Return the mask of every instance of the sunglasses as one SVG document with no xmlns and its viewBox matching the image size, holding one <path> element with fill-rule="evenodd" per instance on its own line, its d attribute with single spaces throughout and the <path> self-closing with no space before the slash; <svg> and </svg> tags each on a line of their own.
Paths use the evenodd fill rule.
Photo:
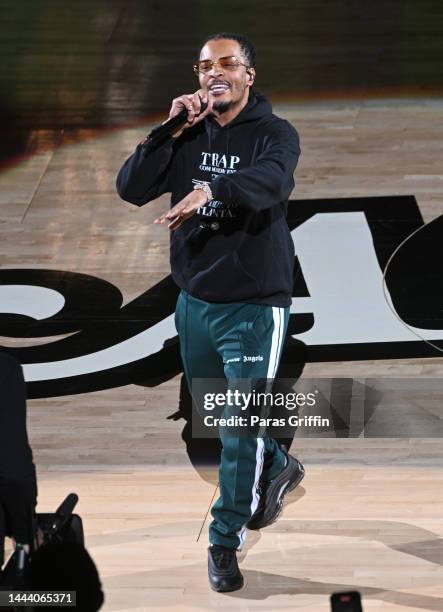
<svg viewBox="0 0 443 612">
<path fill-rule="evenodd" d="M 227 57 L 222 57 L 215 61 L 209 60 L 201 60 L 194 64 L 193 68 L 196 75 L 209 73 L 217 63 L 222 69 L 232 71 L 237 69 L 241 65 L 250 68 L 247 65 L 239 61 L 237 57 L 233 56 L 225 56 Z"/>
</svg>

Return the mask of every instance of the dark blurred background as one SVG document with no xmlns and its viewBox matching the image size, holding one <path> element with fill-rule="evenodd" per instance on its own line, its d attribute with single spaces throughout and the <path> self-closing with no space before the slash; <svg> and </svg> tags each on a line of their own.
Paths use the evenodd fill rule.
<svg viewBox="0 0 443 612">
<path fill-rule="evenodd" d="M 438 0 L 341 1 L 301 0 L 223 0 L 216 2 L 205 0 L 2 0 L 1 5 L 0 46 L 0 101 L 2 137 L 0 154 L 3 160 L 29 147 L 29 132 L 38 129 L 104 128 L 132 123 L 153 113 L 167 113 L 172 97 L 193 91 L 197 82 L 191 69 L 200 43 L 208 34 L 223 30 L 238 31 L 251 38 L 258 50 L 257 87 L 276 101 L 368 97 L 435 97 L 443 94 L 443 3 Z"/>
</svg>

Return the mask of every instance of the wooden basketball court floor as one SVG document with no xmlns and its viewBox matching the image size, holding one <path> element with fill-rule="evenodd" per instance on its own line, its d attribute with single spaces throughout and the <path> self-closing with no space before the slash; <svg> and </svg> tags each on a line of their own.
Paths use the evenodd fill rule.
<svg viewBox="0 0 443 612">
<path fill-rule="evenodd" d="M 262 532 L 250 532 L 241 560 L 247 587 L 232 594 L 216 594 L 209 590 L 206 572 L 207 524 L 196 541 L 217 480 L 215 467 L 197 471 L 190 463 L 181 439 L 182 421 L 166 420 L 177 408 L 180 376 L 156 387 L 129 386 L 75 395 L 28 401 L 29 434 L 38 471 L 39 511 L 51 511 L 72 490 L 80 495 L 78 510 L 84 521 L 87 545 L 100 571 L 106 596 L 104 611 L 212 610 L 328 610 L 330 592 L 353 589 L 361 591 L 365 610 L 443 610 L 443 450 L 440 438 L 295 438 L 291 451 L 306 464 L 306 479 L 290 496 L 283 515 L 277 523 Z M 68 134 L 39 131 L 31 136 L 38 151 L 0 173 L 2 268 L 48 268 L 96 275 L 117 285 L 127 302 L 169 274 L 167 230 L 151 223 L 168 204 L 165 196 L 140 210 L 119 200 L 114 187 L 117 170 L 150 126 L 135 126 L 110 133 L 84 131 Z M 296 174 L 295 199 L 414 194 L 426 222 L 440 216 L 443 206 L 443 102 L 437 99 L 357 100 L 342 102 L 276 104 L 275 112 L 293 122 L 300 133 L 303 153 Z M 304 376 L 387 376 L 443 379 L 443 358 L 314 363 L 305 365 Z M 21 340 L 4 337 L 3 346 L 38 344 L 49 339 Z M 429 398 L 439 410 L 441 394 Z"/>
</svg>

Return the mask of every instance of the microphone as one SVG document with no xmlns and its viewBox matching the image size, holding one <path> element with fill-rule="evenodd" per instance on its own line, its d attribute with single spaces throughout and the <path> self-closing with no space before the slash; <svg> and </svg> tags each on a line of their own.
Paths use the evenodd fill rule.
<svg viewBox="0 0 443 612">
<path fill-rule="evenodd" d="M 154 128 L 150 133 L 142 144 L 142 148 L 145 149 L 145 155 L 150 149 L 159 144 L 178 128 L 186 123 L 188 114 L 188 110 L 185 106 L 178 114 L 161 125 Z M 208 103 L 203 102 L 200 97 L 201 105 L 200 114 L 206 110 Z"/>
</svg>

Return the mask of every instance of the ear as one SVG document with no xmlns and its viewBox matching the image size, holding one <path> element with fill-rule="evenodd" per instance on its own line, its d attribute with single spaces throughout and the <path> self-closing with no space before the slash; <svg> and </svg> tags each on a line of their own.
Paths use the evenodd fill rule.
<svg viewBox="0 0 443 612">
<path fill-rule="evenodd" d="M 250 84 L 252 85 L 253 81 L 254 83 L 255 75 L 255 69 L 253 68 L 248 68 L 247 71 L 246 71 L 249 77 Z"/>
</svg>

